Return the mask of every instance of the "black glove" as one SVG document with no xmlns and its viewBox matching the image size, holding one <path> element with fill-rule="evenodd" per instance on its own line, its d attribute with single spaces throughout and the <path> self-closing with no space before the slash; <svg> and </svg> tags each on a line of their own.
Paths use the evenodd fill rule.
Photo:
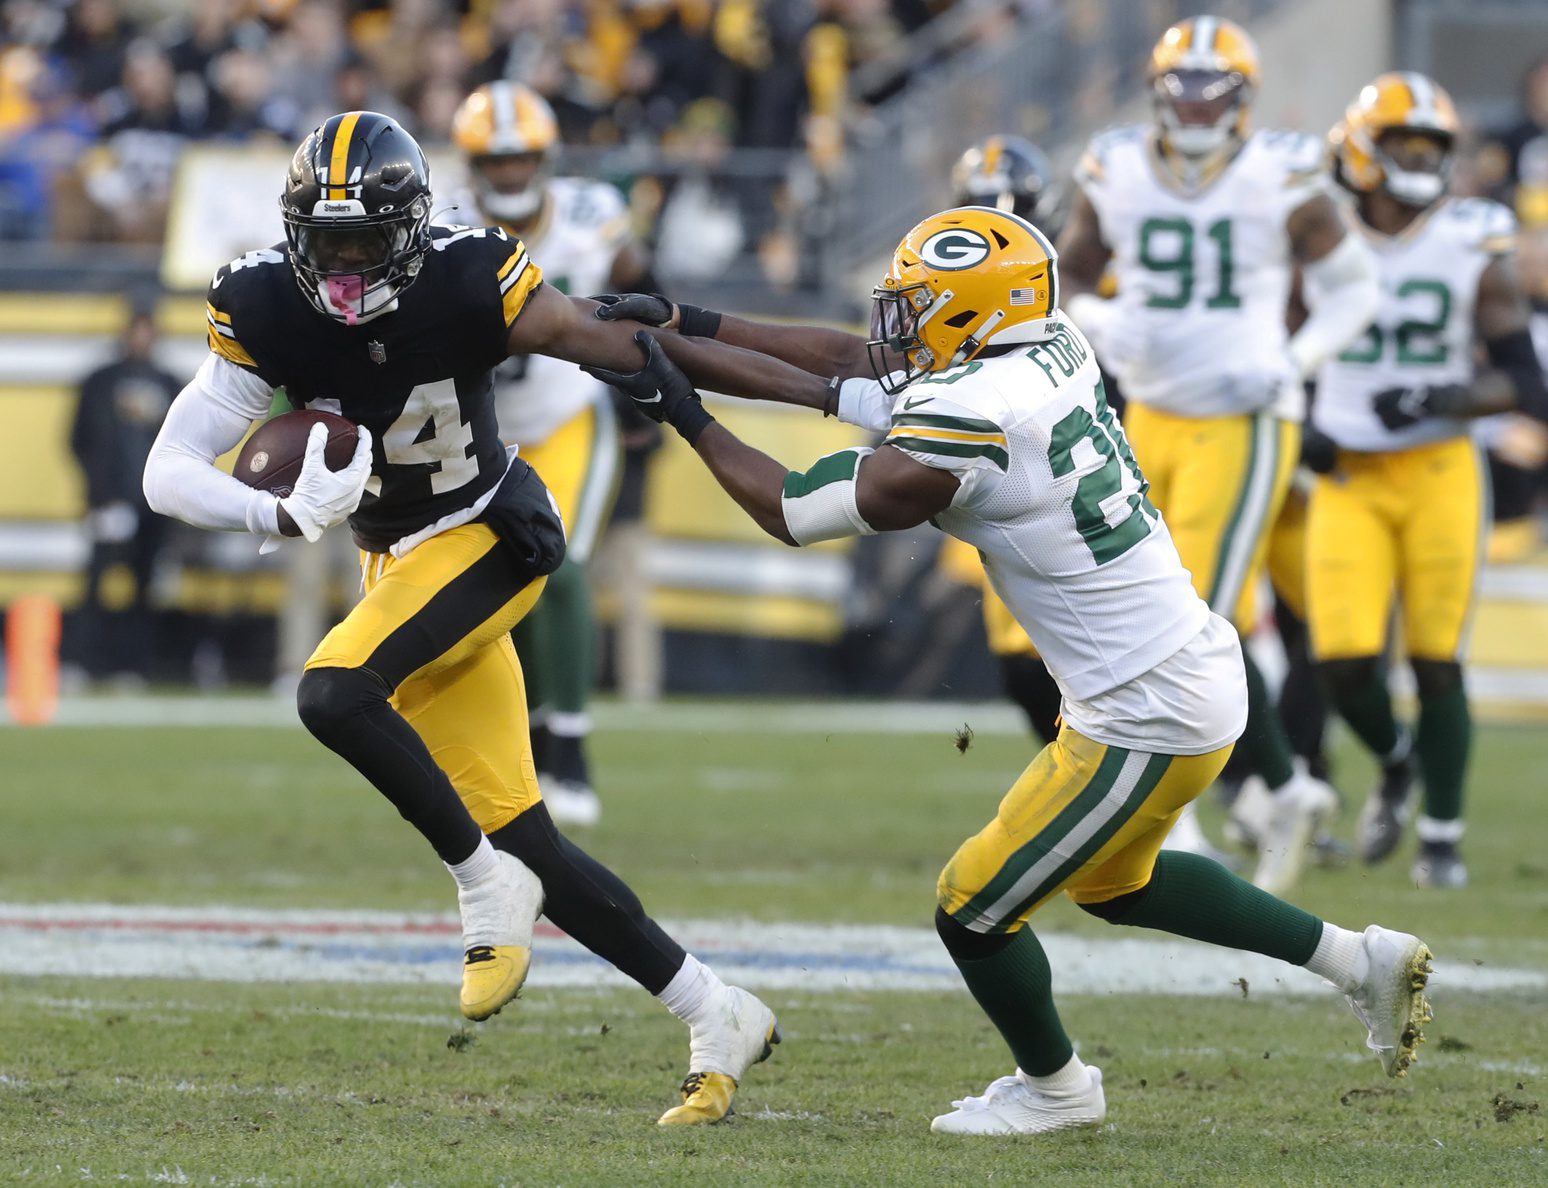
<svg viewBox="0 0 1548 1188">
<path fill-rule="evenodd" d="M 1307 422 L 1303 429 L 1300 458 L 1300 463 L 1313 472 L 1322 475 L 1330 474 L 1336 469 L 1337 447 L 1333 440 Z"/>
<path fill-rule="evenodd" d="M 657 294 L 631 293 L 594 295 L 591 299 L 600 303 L 594 313 L 598 319 L 606 321 L 634 320 L 652 326 L 666 326 L 673 318 L 673 304 Z M 715 338 L 721 319 L 721 313 L 679 302 L 676 306 L 679 322 L 677 331 L 685 336 Z"/>
<path fill-rule="evenodd" d="M 1373 408 L 1385 427 L 1391 430 L 1398 430 L 1414 424 L 1427 417 L 1456 415 L 1465 409 L 1469 389 L 1464 385 L 1449 384 L 1432 386 L 1394 387 L 1377 392 L 1373 398 Z"/>
<path fill-rule="evenodd" d="M 622 372 L 590 367 L 583 368 L 591 376 L 624 392 L 633 400 L 637 409 L 655 422 L 672 425 L 691 447 L 702 432 L 714 419 L 704 407 L 698 393 L 683 372 L 668 358 L 655 337 L 642 329 L 634 335 L 634 340 L 646 354 L 645 366 L 636 372 Z"/>
</svg>

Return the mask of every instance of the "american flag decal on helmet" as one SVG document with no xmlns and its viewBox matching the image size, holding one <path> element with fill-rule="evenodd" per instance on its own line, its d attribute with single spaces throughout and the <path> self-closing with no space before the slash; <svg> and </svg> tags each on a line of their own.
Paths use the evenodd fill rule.
<svg viewBox="0 0 1548 1188">
<path fill-rule="evenodd" d="M 1010 305 L 1015 306 L 1020 306 L 1037 304 L 1041 300 L 1044 291 L 1036 288 L 1015 288 L 1010 291 Z"/>
</svg>

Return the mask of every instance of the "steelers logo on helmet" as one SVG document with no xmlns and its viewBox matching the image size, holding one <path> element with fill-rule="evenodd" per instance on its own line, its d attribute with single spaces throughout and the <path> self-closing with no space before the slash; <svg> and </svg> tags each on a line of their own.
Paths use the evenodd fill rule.
<svg viewBox="0 0 1548 1188">
<path fill-rule="evenodd" d="M 922 374 L 942 371 L 966 362 L 989 345 L 1042 342 L 1059 329 L 1057 255 L 1050 241 L 1033 224 L 1009 211 L 970 205 L 941 212 L 916 225 L 897 246 L 890 269 L 873 291 L 872 336 L 867 346 L 873 371 L 886 390 L 895 393 Z"/>
</svg>

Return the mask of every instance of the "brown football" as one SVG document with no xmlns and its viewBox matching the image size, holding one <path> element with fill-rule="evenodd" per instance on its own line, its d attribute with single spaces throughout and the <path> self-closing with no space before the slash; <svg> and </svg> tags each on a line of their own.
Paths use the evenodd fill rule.
<svg viewBox="0 0 1548 1188">
<path fill-rule="evenodd" d="M 249 486 L 268 491 L 283 498 L 291 493 L 302 468 L 308 436 L 313 425 L 319 423 L 327 425 L 329 434 L 323 457 L 330 470 L 343 469 L 353 457 L 359 435 L 355 424 L 338 415 L 322 411 L 297 410 L 278 415 L 259 426 L 243 444 L 233 469 L 234 476 Z"/>
</svg>

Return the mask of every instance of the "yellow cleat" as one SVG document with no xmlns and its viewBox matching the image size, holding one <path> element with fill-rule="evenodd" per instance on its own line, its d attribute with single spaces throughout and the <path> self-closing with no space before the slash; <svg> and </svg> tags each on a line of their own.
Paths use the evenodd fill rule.
<svg viewBox="0 0 1548 1188">
<path fill-rule="evenodd" d="M 476 946 L 466 951 L 460 998 L 462 1015 L 473 1021 L 482 1021 L 496 1014 L 518 994 L 526 978 L 531 960 L 531 948 L 524 946 Z"/>
<path fill-rule="evenodd" d="M 732 1102 L 738 1082 L 723 1073 L 691 1073 L 684 1081 L 681 1087 L 683 1103 L 665 1112 L 658 1121 L 659 1126 L 703 1125 L 717 1122 L 733 1113 Z"/>
<path fill-rule="evenodd" d="M 737 1078 L 723 1072 L 701 1071 L 690 1073 L 680 1086 L 683 1103 L 667 1111 L 657 1120 L 660 1126 L 700 1125 L 716 1123 L 734 1113 L 732 1102 L 739 1083 Z M 728 1065 L 744 1072 L 750 1065 L 766 1061 L 783 1038 L 777 1019 L 767 1006 L 741 988 L 731 987 L 726 992 L 735 1009 L 730 1011 L 730 1017 L 737 1033 L 735 1050 Z M 744 1018 L 749 1026 L 741 1026 Z"/>
</svg>

